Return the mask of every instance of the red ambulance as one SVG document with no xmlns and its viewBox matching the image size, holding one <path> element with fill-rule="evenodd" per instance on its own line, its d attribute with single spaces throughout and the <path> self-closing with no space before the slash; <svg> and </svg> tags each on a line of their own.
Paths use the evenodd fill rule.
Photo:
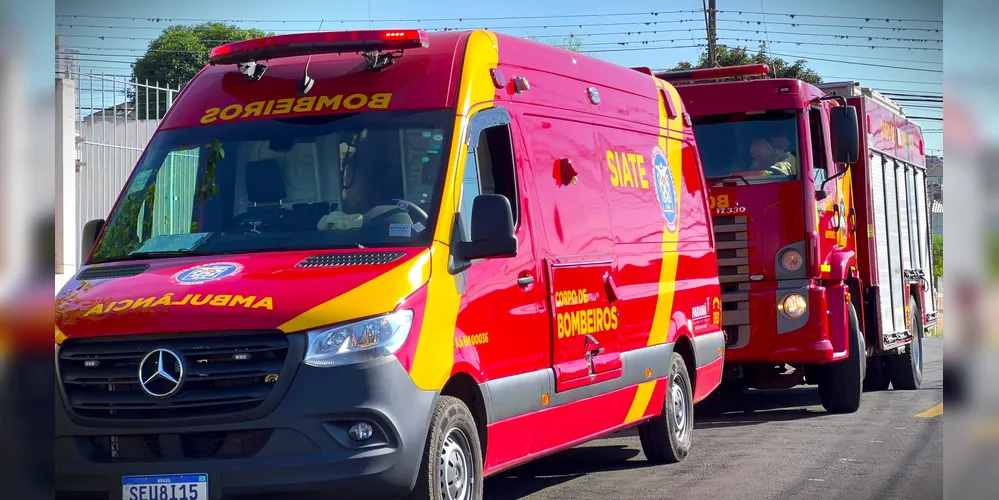
<svg viewBox="0 0 999 500">
<path fill-rule="evenodd" d="M 250 493 L 331 492 L 344 497 L 480 499 L 485 476 L 614 431 L 638 425 L 645 454 L 654 462 L 679 462 L 691 451 L 694 403 L 709 395 L 721 380 L 724 349 L 718 271 L 707 193 L 690 123 L 676 90 L 646 69 L 632 70 L 542 44 L 483 31 L 434 33 L 402 30 L 294 34 L 249 40 L 215 48 L 206 67 L 180 93 L 139 161 L 108 218 L 87 224 L 85 265 L 57 296 L 56 487 L 59 493 L 109 495 L 113 498 L 195 500 Z"/>
</svg>

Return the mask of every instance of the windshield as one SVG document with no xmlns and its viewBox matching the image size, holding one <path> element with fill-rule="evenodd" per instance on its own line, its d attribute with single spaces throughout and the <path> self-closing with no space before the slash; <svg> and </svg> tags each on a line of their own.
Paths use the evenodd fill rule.
<svg viewBox="0 0 999 500">
<path fill-rule="evenodd" d="M 164 131 L 154 137 L 95 248 L 93 262 L 185 254 L 220 254 L 286 250 L 428 245 L 432 233 L 454 116 L 451 110 L 377 112 L 228 123 Z"/>
<path fill-rule="evenodd" d="M 743 113 L 707 116 L 695 118 L 693 128 L 706 178 L 710 181 L 725 181 L 732 184 L 754 184 L 795 180 L 800 178 L 800 169 L 797 133 L 797 111 L 793 110 L 778 110 L 756 113 Z"/>
</svg>

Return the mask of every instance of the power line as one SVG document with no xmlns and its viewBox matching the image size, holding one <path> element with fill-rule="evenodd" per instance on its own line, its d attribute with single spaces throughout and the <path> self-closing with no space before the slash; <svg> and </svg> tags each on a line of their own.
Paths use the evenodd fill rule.
<svg viewBox="0 0 999 500">
<path fill-rule="evenodd" d="M 943 48 L 921 47 L 887 46 L 881 45 L 868 45 L 829 43 L 817 42 L 788 41 L 783 40 L 773 40 L 772 43 L 783 44 L 806 45 L 859 48 L 872 49 L 916 50 L 931 51 L 938 51 L 942 52 Z M 741 42 L 749 42 L 758 43 L 765 42 L 765 40 L 744 38 L 723 38 L 726 40 L 731 40 Z"/>
<path fill-rule="evenodd" d="M 819 33 L 779 31 L 770 31 L 768 34 L 781 35 L 823 37 L 849 40 L 888 41 L 916 43 L 942 43 L 942 40 L 934 39 L 856 35 L 847 35 L 831 33 Z M 492 30 L 535 29 L 548 29 L 556 27 L 562 28 L 606 26 L 655 25 L 673 23 L 683 23 L 695 21 L 694 19 L 682 19 L 678 20 L 628 23 L 604 23 L 549 26 L 508 26 L 491 28 Z M 57 23 L 56 27 L 69 28 L 143 30 L 164 30 L 160 27 L 128 27 L 104 25 L 81 25 Z M 654 33 L 665 31 L 677 31 L 700 32 L 700 29 L 677 29 L 673 30 L 655 30 L 618 32 L 617 34 L 631 34 Z M 567 35 L 548 35 L 552 36 L 577 36 L 581 37 L 609 35 L 612 33 L 571 33 Z M 762 30 L 726 28 L 726 31 L 760 34 Z M 300 30 L 263 30 L 282 34 L 303 32 Z M 444 27 L 427 29 L 434 32 L 459 30 L 457 28 Z M 72 34 L 60 35 L 63 36 L 78 36 Z"/>
<path fill-rule="evenodd" d="M 904 59 L 884 57 L 846 55 L 842 54 L 817 53 L 805 54 L 800 54 L 784 53 L 783 56 L 788 57 L 793 57 L 805 59 L 818 56 L 821 57 L 832 57 L 853 59 L 874 60 L 901 62 L 908 62 L 922 64 L 928 64 L 943 65 L 942 61 L 930 61 L 911 59 Z"/>
<path fill-rule="evenodd" d="M 943 73 L 942 70 L 923 68 L 916 68 L 900 66 L 871 63 L 863 63 L 866 66 L 912 71 L 918 71 L 936 73 Z M 817 57 L 809 57 L 806 59 L 835 63 L 856 65 L 858 63 L 854 61 L 848 61 L 837 59 L 833 59 Z M 786 57 L 788 55 L 775 52 L 772 54 Z"/>
<path fill-rule="evenodd" d="M 886 22 L 918 22 L 943 24 L 942 20 L 915 19 L 897 18 L 886 18 L 855 16 L 844 16 L 830 15 L 810 14 L 778 13 L 770 12 L 770 13 L 747 11 L 719 10 L 718 13 L 729 13 L 765 15 L 786 16 L 793 19 L 798 17 L 809 18 L 842 19 L 863 20 L 867 22 L 884 20 Z"/>
<path fill-rule="evenodd" d="M 944 30 L 940 28 L 923 28 L 901 27 L 873 26 L 844 25 L 817 23 L 803 23 L 775 21 L 768 20 L 766 24 L 796 27 L 820 27 L 838 29 L 877 30 L 905 31 L 916 32 L 940 33 Z M 720 22 L 727 22 L 745 24 L 755 24 L 760 25 L 764 22 L 757 20 L 719 19 L 716 20 Z"/>
<path fill-rule="evenodd" d="M 538 15 L 530 16 L 500 16 L 406 19 L 363 19 L 341 20 L 341 23 L 397 22 L 437 22 L 454 21 L 458 22 L 477 21 L 586 18 L 597 18 L 639 16 L 657 16 L 664 14 L 702 13 L 702 9 L 685 9 L 670 11 L 654 11 L 619 13 Z M 230 19 L 226 20 L 197 18 L 178 18 L 73 14 L 57 14 L 55 17 L 79 19 L 105 19 L 139 21 L 160 23 L 185 22 L 264 23 L 315 23 L 314 19 L 291 20 L 259 19 Z M 879 18 L 859 16 L 845 16 L 814 14 L 767 13 L 776 16 L 785 16 L 792 19 L 799 18 L 848 19 L 852 20 L 895 22 L 917 22 L 942 24 L 942 20 L 894 18 Z M 750 11 L 718 10 L 719 13 L 729 13 L 758 15 L 765 13 Z"/>
<path fill-rule="evenodd" d="M 922 81 L 904 80 L 890 79 L 868 78 L 864 78 L 865 81 L 871 81 L 893 83 L 900 83 L 922 85 L 934 85 L 938 86 L 942 85 L 942 82 L 930 82 Z M 846 80 L 855 81 L 857 80 L 855 76 L 848 77 L 842 76 L 827 76 L 826 78 L 837 80 Z"/>
</svg>

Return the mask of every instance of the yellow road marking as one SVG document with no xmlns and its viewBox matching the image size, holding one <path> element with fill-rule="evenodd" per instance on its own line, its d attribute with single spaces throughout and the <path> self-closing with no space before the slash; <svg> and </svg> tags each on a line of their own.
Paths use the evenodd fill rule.
<svg viewBox="0 0 999 500">
<path fill-rule="evenodd" d="M 931 418 L 936 417 L 942 415 L 943 411 L 943 403 L 941 403 L 921 413 L 915 415 L 915 417 L 920 418 Z"/>
</svg>

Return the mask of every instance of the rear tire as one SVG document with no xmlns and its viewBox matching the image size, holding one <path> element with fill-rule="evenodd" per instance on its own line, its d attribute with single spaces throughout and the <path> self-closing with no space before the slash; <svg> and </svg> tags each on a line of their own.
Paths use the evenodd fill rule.
<svg viewBox="0 0 999 500">
<path fill-rule="evenodd" d="M 413 492 L 408 496 L 408 500 L 480 500 L 483 495 L 483 463 L 481 445 L 473 415 L 465 404 L 459 399 L 449 396 L 441 396 L 438 400 L 431 422 L 420 471 Z"/>
<path fill-rule="evenodd" d="M 693 411 L 692 388 L 688 371 L 682 356 L 674 351 L 671 358 L 667 390 L 663 410 L 660 415 L 639 425 L 638 430 L 643 451 L 649 461 L 655 463 L 677 463 L 683 460 L 689 455 L 692 443 L 693 419 L 694 415 Z"/>
<path fill-rule="evenodd" d="M 909 314 L 910 318 L 910 333 L 913 339 L 907 348 L 904 354 L 893 355 L 888 357 L 888 364 L 890 372 L 891 384 L 895 390 L 916 390 L 920 389 L 923 376 L 922 349 L 923 336 L 922 315 L 919 307 L 915 300 L 910 298 Z"/>
<path fill-rule="evenodd" d="M 891 380 L 885 356 L 878 355 L 869 358 L 867 361 L 867 374 L 864 381 L 864 388 L 865 392 L 878 392 L 888 390 Z"/>
<path fill-rule="evenodd" d="M 849 353 L 848 358 L 826 366 L 825 373 L 819 384 L 820 399 L 824 408 L 830 413 L 853 413 L 859 409 L 863 390 L 864 373 L 866 368 L 866 346 L 863 335 L 860 330 L 856 310 L 852 304 L 848 304 L 849 320 Z"/>
</svg>

